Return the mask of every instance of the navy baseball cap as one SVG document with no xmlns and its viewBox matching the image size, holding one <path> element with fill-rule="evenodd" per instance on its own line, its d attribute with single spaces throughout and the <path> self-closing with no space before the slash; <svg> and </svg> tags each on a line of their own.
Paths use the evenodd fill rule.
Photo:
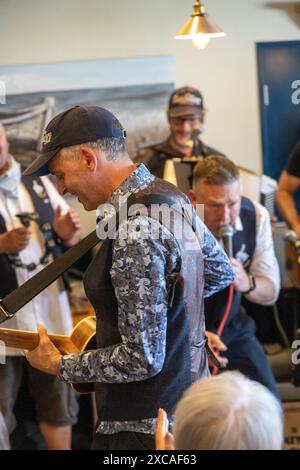
<svg viewBox="0 0 300 470">
<path fill-rule="evenodd" d="M 193 115 L 198 116 L 202 114 L 204 110 L 204 104 L 203 97 L 200 91 L 195 88 L 186 86 L 174 90 L 171 95 L 169 101 L 168 113 L 169 117 L 178 117 L 188 115 Z"/>
<path fill-rule="evenodd" d="M 42 176 L 49 173 L 48 162 L 63 148 L 88 142 L 95 141 L 102 138 L 116 138 L 114 137 L 126 138 L 126 132 L 117 119 L 111 112 L 103 108 L 95 106 L 75 106 L 57 115 L 50 121 L 45 130 L 43 136 L 41 155 L 24 171 L 23 175 L 31 175 Z"/>
</svg>

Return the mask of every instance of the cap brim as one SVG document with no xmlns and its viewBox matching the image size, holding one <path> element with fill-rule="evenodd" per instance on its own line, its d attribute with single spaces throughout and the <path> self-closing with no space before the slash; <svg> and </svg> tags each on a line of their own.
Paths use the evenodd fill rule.
<svg viewBox="0 0 300 470">
<path fill-rule="evenodd" d="M 202 112 L 203 114 L 203 109 L 192 106 L 175 106 L 177 107 L 170 108 L 168 109 L 168 113 L 169 117 L 176 117 L 180 116 L 189 115 L 201 116 Z"/>
<path fill-rule="evenodd" d="M 26 169 L 23 173 L 23 175 L 43 176 L 49 174 L 50 172 L 48 166 L 48 162 L 60 151 L 56 149 L 57 150 L 50 151 L 45 154 L 41 154 L 38 158 L 34 160 L 32 164 L 28 167 Z"/>
</svg>

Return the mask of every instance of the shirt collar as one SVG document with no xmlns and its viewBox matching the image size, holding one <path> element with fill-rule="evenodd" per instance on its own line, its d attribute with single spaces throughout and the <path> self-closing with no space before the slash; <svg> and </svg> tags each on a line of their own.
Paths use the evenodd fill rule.
<svg viewBox="0 0 300 470">
<path fill-rule="evenodd" d="M 242 221 L 239 215 L 238 218 L 237 218 L 235 223 L 235 227 L 234 227 L 236 231 L 243 231 L 243 226 Z"/>
<path fill-rule="evenodd" d="M 144 164 L 140 164 L 133 173 L 130 174 L 122 183 L 111 195 L 105 203 L 113 205 L 115 209 L 119 209 L 120 205 L 124 203 L 130 195 L 139 191 L 145 188 L 151 184 L 155 178 L 147 169 Z"/>
</svg>

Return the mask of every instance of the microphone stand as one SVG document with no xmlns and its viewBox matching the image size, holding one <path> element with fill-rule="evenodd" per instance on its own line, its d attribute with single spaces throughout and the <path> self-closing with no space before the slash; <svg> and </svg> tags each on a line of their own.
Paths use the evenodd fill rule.
<svg viewBox="0 0 300 470">
<path fill-rule="evenodd" d="M 191 156 L 192 159 L 199 158 L 198 154 L 197 149 L 199 146 L 199 140 L 200 132 L 201 134 L 200 128 L 197 128 L 193 130 L 192 135 L 192 139 L 193 145 L 192 149 Z"/>
</svg>

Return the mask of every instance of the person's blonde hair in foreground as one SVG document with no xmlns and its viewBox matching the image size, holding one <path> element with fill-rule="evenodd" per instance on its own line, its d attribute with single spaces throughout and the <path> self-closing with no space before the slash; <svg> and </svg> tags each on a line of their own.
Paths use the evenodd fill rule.
<svg viewBox="0 0 300 470">
<path fill-rule="evenodd" d="M 176 407 L 174 422 L 174 445 L 176 450 L 281 450 L 283 442 L 283 433 L 282 410 L 279 402 L 269 390 L 257 382 L 252 381 L 235 371 L 228 371 L 214 377 L 206 377 L 195 383 L 186 391 Z M 162 434 L 165 438 L 165 449 L 172 448 L 172 436 L 167 432 L 166 419 L 164 412 L 160 410 L 158 423 L 157 446 L 162 446 Z"/>
</svg>

